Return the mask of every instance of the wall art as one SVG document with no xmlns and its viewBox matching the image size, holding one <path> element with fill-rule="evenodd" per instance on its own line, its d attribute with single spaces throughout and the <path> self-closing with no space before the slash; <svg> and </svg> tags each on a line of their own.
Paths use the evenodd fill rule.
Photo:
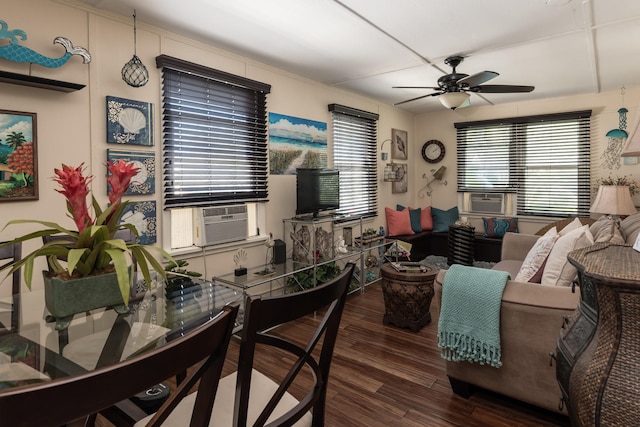
<svg viewBox="0 0 640 427">
<path fill-rule="evenodd" d="M 270 174 L 295 175 L 296 168 L 327 168 L 327 123 L 288 116 L 275 113 L 269 113 L 269 150 Z"/>
<path fill-rule="evenodd" d="M 133 177 L 125 195 L 146 195 L 155 193 L 155 152 L 145 152 L 118 150 L 107 149 L 107 160 L 111 162 L 122 160 L 130 163 L 134 163 L 135 167 L 140 169 L 137 174 Z M 110 191 L 110 186 L 107 182 L 107 195 Z"/>
<path fill-rule="evenodd" d="M 157 240 L 156 205 L 156 201 L 144 201 L 142 202 L 134 202 L 126 206 L 123 211 L 121 218 L 121 222 L 134 225 L 139 233 L 136 243 L 143 245 L 154 244 Z"/>
<path fill-rule="evenodd" d="M 106 100 L 107 138 L 107 143 L 128 144 L 148 146 L 153 146 L 153 107 L 151 103 L 120 98 L 107 95 Z"/>
<path fill-rule="evenodd" d="M 21 112 L 0 110 L 0 201 L 11 201 L 38 200 L 37 157 L 37 138 L 36 113 Z"/>
<path fill-rule="evenodd" d="M 408 175 L 407 164 L 393 164 L 393 167 L 396 173 L 396 176 L 402 180 L 396 181 L 392 183 L 392 193 L 404 193 L 408 191 Z"/>
<path fill-rule="evenodd" d="M 392 142 L 393 140 L 392 149 L 392 159 L 407 160 L 408 158 L 408 135 L 407 131 L 396 129 L 392 129 Z"/>
</svg>

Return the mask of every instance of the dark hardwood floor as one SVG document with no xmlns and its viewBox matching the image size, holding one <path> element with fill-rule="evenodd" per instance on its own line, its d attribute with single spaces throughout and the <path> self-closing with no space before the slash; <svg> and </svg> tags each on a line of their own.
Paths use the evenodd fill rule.
<svg viewBox="0 0 640 427">
<path fill-rule="evenodd" d="M 478 391 L 468 399 L 455 395 L 451 390 L 436 343 L 438 313 L 432 308 L 433 322 L 424 327 L 419 333 L 382 324 L 384 306 L 380 282 L 367 287 L 364 294 L 356 293 L 349 296 L 335 350 L 328 390 L 326 413 L 326 427 L 368 426 L 372 427 L 407 426 L 411 427 L 424 426 L 490 427 L 503 426 L 569 426 L 568 418 L 484 391 Z M 268 375 L 276 375 L 282 370 L 280 356 L 262 351 L 256 361 L 256 368 Z M 294 325 L 278 328 L 276 333 L 294 337 L 312 329 L 318 318 L 310 316 Z M 238 353 L 239 340 L 233 338 L 223 374 L 233 372 Z M 101 426 L 110 426 L 101 419 Z"/>
</svg>

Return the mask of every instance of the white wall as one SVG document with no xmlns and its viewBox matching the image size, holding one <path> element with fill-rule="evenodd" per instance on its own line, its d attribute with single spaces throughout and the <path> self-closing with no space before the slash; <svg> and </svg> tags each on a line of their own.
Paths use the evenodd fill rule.
<svg viewBox="0 0 640 427">
<path fill-rule="evenodd" d="M 554 113 L 583 110 L 592 110 L 591 127 L 591 166 L 592 186 L 597 178 L 606 177 L 610 175 L 619 176 L 628 175 L 640 182 L 640 165 L 623 165 L 617 170 L 603 169 L 601 156 L 608 143 L 607 132 L 612 129 L 617 129 L 619 125 L 618 109 L 624 107 L 628 109 L 627 118 L 627 129 L 629 133 L 638 115 L 638 106 L 640 102 L 640 87 L 625 89 L 624 103 L 620 91 L 564 97 L 526 102 L 478 107 L 470 107 L 453 111 L 442 109 L 441 111 L 417 115 L 415 119 L 415 129 L 417 143 L 413 144 L 413 156 L 417 163 L 412 177 L 414 181 L 424 182 L 421 174 L 428 171 L 432 166 L 421 160 L 420 150 L 424 142 L 431 139 L 437 139 L 443 142 L 447 150 L 445 158 L 436 168 L 443 164 L 448 167 L 446 178 L 449 184 L 445 187 L 435 184 L 431 203 L 436 207 L 443 209 L 451 208 L 457 204 L 456 153 L 456 131 L 453 123 L 461 122 Z M 534 233 L 550 220 L 520 218 L 520 232 Z M 481 217 L 469 217 L 478 232 L 484 230 Z M 420 199 L 414 194 L 415 206 L 429 205 L 429 200 Z M 634 201 L 636 206 L 640 205 L 640 196 L 635 196 Z"/>
<path fill-rule="evenodd" d="M 54 221 L 70 228 L 74 225 L 67 216 L 64 198 L 55 191 L 56 185 L 52 182 L 53 170 L 63 163 L 74 166 L 84 162 L 88 172 L 94 175 L 92 187 L 96 197 L 103 207 L 107 203 L 105 170 L 106 150 L 120 147 L 106 142 L 105 96 L 115 96 L 154 103 L 154 128 L 157 171 L 155 195 L 130 197 L 132 201 L 153 199 L 157 201 L 159 238 L 158 245 L 162 245 L 168 229 L 168 215 L 161 210 L 161 75 L 155 64 L 155 56 L 165 54 L 270 84 L 272 89 L 267 101 L 269 111 L 330 123 L 329 103 L 337 103 L 380 114 L 379 129 L 380 141 L 390 137 L 392 128 L 407 130 L 413 141 L 413 115 L 390 106 L 300 77 L 199 42 L 145 25 L 138 16 L 137 54 L 150 72 L 150 82 L 142 88 L 133 88 L 122 82 L 120 69 L 133 56 L 133 32 L 131 16 L 120 16 L 96 10 L 72 1 L 24 0 L 4 0 L 0 18 L 8 24 L 10 30 L 21 29 L 27 33 L 28 39 L 20 44 L 47 56 L 58 57 L 63 54 L 62 47 L 51 44 L 56 35 L 67 37 L 74 45 L 86 47 L 93 56 L 92 62 L 86 66 L 77 55 L 61 68 L 51 69 L 33 65 L 32 75 L 88 85 L 83 89 L 71 94 L 10 84 L 0 83 L 0 109 L 37 113 L 39 201 L 7 202 L 0 204 L 0 227 L 11 219 L 22 218 Z M 295 209 L 295 176 L 271 176 L 269 180 L 269 202 L 267 208 L 267 230 L 273 233 L 275 238 L 282 238 L 282 218 L 293 216 Z M 412 191 L 398 195 L 391 195 L 391 184 L 381 182 L 379 197 L 380 215 L 370 226 L 385 225 L 384 206 L 399 203 L 410 204 Z M 207 256 L 207 275 L 229 272 L 234 268 L 233 256 L 238 246 Z M 265 246 L 246 247 L 249 254 L 249 265 L 259 265 L 265 259 Z M 29 74 L 29 66 L 0 59 L 0 69 L 23 74 Z M 29 227 L 12 226 L 0 232 L 0 240 L 8 240 L 25 232 Z M 189 256 L 190 268 L 197 271 L 205 271 L 200 252 Z M 24 246 L 26 253 L 37 247 L 36 242 Z M 42 287 L 36 275 L 34 288 Z M 42 260 L 36 270 L 46 267 Z M 5 281 L 2 288 L 8 287 L 9 281 Z"/>
</svg>

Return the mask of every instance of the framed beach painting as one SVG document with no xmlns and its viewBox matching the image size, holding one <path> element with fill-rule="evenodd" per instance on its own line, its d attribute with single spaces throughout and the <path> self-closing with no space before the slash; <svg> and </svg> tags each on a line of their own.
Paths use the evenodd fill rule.
<svg viewBox="0 0 640 427">
<path fill-rule="evenodd" d="M 37 157 L 37 138 L 36 113 L 0 110 L 0 201 L 13 201 L 38 200 Z"/>
<path fill-rule="evenodd" d="M 269 113 L 269 152 L 270 174 L 295 175 L 297 168 L 327 168 L 327 123 L 273 113 Z"/>
<path fill-rule="evenodd" d="M 145 152 L 107 149 L 107 160 L 111 162 L 122 160 L 135 165 L 139 170 L 137 174 L 131 179 L 131 182 L 124 195 L 146 195 L 155 193 L 155 152 Z M 110 186 L 107 182 L 107 195 L 110 190 Z"/>
<path fill-rule="evenodd" d="M 152 105 L 151 103 L 110 96 L 106 96 L 106 105 L 107 133 L 106 138 L 108 143 L 125 144 L 148 146 L 153 146 L 153 134 L 152 136 L 153 125 L 152 120 L 153 116 Z"/>
</svg>

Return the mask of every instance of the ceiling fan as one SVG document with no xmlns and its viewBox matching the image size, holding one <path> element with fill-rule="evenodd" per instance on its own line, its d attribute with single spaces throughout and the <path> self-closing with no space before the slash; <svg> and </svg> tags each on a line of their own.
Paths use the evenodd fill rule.
<svg viewBox="0 0 640 427">
<path fill-rule="evenodd" d="M 456 68 L 465 58 L 461 56 L 452 56 L 445 59 L 445 64 L 451 66 L 453 70 L 451 74 L 444 75 L 438 79 L 438 87 L 406 86 L 395 86 L 392 88 L 417 89 L 432 89 L 436 91 L 428 94 L 393 104 L 399 105 L 425 98 L 433 96 L 439 96 L 442 104 L 447 108 L 454 110 L 457 108 L 465 107 L 469 105 L 470 92 L 481 93 L 517 93 L 530 92 L 534 90 L 534 86 L 512 85 L 484 85 L 482 84 L 498 76 L 498 73 L 491 71 L 484 71 L 471 75 L 461 73 L 457 73 Z"/>
</svg>

